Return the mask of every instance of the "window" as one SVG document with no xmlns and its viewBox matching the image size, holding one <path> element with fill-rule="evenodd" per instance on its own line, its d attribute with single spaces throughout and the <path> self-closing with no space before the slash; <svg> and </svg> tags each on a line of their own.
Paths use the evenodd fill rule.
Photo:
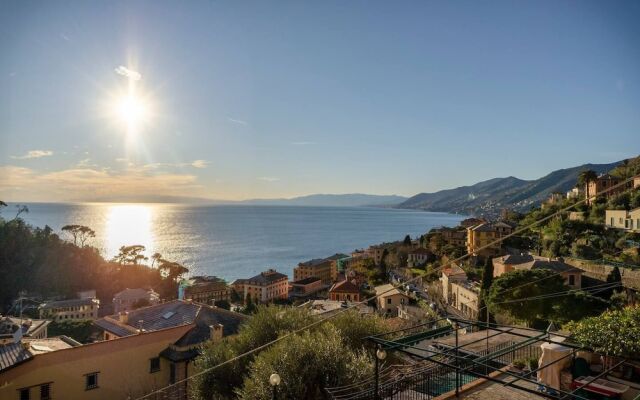
<svg viewBox="0 0 640 400">
<path fill-rule="evenodd" d="M 40 400 L 49 400 L 51 399 L 50 392 L 50 384 L 44 384 L 40 386 Z"/>
<path fill-rule="evenodd" d="M 170 365 L 170 384 L 174 384 L 176 380 L 176 367 L 175 363 L 172 362 Z"/>
<path fill-rule="evenodd" d="M 159 357 L 155 357 L 150 359 L 150 373 L 152 373 L 160 371 L 160 359 Z"/>
<path fill-rule="evenodd" d="M 575 285 L 575 276 L 573 275 L 569 275 L 569 285 L 571 286 Z"/>
<path fill-rule="evenodd" d="M 30 399 L 30 395 L 29 388 L 19 389 L 19 399 L 22 400 L 28 400 Z"/>
<path fill-rule="evenodd" d="M 392 304 L 392 299 L 391 298 L 387 298 L 387 304 Z"/>
<path fill-rule="evenodd" d="M 98 388 L 98 372 L 93 372 L 95 373 L 90 373 L 85 375 L 85 381 L 86 385 L 85 390 L 89 390 L 93 389 Z"/>
</svg>

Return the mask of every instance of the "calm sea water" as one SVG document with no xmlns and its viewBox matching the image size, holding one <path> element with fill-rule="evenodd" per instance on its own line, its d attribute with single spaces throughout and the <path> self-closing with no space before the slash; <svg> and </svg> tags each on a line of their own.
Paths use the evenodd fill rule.
<svg viewBox="0 0 640 400">
<path fill-rule="evenodd" d="M 291 277 L 293 268 L 298 262 L 319 257 L 326 257 L 338 252 L 348 253 L 355 249 L 386 241 L 402 240 L 407 233 L 414 237 L 434 227 L 455 225 L 464 217 L 450 214 L 361 207 L 213 206 L 201 206 L 154 204 L 28 204 L 30 211 L 23 218 L 34 226 L 48 225 L 58 232 L 65 224 L 79 224 L 88 226 L 96 231 L 96 237 L 89 242 L 107 258 L 113 257 L 122 245 L 142 244 L 147 247 L 146 256 L 159 252 L 167 259 L 178 261 L 189 267 L 192 275 L 199 274 L 216 275 L 228 280 L 251 276 L 271 266 Z"/>
</svg>

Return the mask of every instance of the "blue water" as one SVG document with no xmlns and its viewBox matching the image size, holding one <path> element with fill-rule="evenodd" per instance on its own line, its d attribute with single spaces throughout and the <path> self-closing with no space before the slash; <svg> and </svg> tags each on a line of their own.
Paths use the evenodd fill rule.
<svg viewBox="0 0 640 400">
<path fill-rule="evenodd" d="M 349 253 L 355 249 L 386 241 L 402 240 L 406 234 L 416 237 L 434 227 L 456 225 L 464 216 L 441 213 L 359 207 L 220 206 L 201 206 L 158 204 L 28 204 L 30 211 L 23 218 L 34 226 L 48 225 L 58 232 L 65 224 L 80 224 L 89 226 L 96 231 L 96 237 L 88 243 L 97 247 L 106 258 L 113 257 L 121 245 L 143 244 L 147 247 L 147 256 L 159 251 L 166 259 L 178 261 L 189 267 L 192 274 L 216 275 L 228 280 L 251 276 L 270 267 L 292 276 L 293 267 L 299 262 L 312 258 L 326 257 L 338 252 Z M 9 216 L 10 208 L 3 215 Z"/>
</svg>

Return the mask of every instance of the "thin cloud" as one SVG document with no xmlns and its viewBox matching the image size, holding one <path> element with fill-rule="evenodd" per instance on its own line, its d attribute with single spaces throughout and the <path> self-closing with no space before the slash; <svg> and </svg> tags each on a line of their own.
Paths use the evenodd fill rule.
<svg viewBox="0 0 640 400">
<path fill-rule="evenodd" d="M 210 163 L 209 161 L 203 160 L 194 160 L 191 164 L 192 167 L 200 169 L 206 168 Z"/>
<path fill-rule="evenodd" d="M 243 120 L 231 118 L 229 116 L 228 121 L 238 124 L 243 125 L 248 125 L 248 122 Z"/>
<path fill-rule="evenodd" d="M 293 145 L 300 146 L 305 146 L 314 145 L 318 144 L 316 142 L 308 141 L 299 141 L 295 142 L 290 143 Z"/>
<path fill-rule="evenodd" d="M 275 182 L 280 180 L 280 178 L 278 177 L 259 177 L 258 180 L 261 180 L 267 182 Z"/>
<path fill-rule="evenodd" d="M 53 155 L 53 152 L 49 150 L 30 150 L 32 151 L 28 151 L 25 155 L 19 156 L 11 156 L 11 158 L 16 159 L 28 159 L 39 158 Z"/>
<path fill-rule="evenodd" d="M 70 39 L 67 35 L 63 34 L 60 34 L 60 36 L 63 40 L 68 41 L 70 41 Z"/>
<path fill-rule="evenodd" d="M 114 69 L 114 71 L 118 74 L 127 77 L 127 78 L 132 80 L 137 81 L 141 80 L 142 76 L 139 72 L 130 69 L 124 66 L 121 65 Z"/>
</svg>

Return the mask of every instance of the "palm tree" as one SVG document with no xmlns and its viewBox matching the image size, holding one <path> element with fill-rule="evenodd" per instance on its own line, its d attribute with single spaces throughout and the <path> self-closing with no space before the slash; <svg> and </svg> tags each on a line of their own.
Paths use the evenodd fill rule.
<svg viewBox="0 0 640 400">
<path fill-rule="evenodd" d="M 588 203 L 590 198 L 589 187 L 589 183 L 597 179 L 597 175 L 595 171 L 591 170 L 582 170 L 578 176 L 578 181 L 580 185 L 585 185 L 585 191 L 587 202 Z"/>
</svg>

